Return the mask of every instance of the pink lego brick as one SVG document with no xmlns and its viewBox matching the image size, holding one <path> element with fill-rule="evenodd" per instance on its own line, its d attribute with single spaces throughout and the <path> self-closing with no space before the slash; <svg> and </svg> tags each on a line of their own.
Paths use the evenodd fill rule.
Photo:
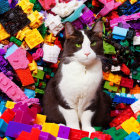
<svg viewBox="0 0 140 140">
<path fill-rule="evenodd" d="M 114 0 L 99 0 L 100 2 L 104 4 L 104 8 L 98 13 L 102 16 L 105 16 L 106 15 L 111 11 L 115 9 L 121 5 L 123 3 L 119 2 L 115 2 Z"/>
<path fill-rule="evenodd" d="M 26 69 L 28 66 L 29 62 L 27 58 L 26 57 L 26 50 L 22 48 L 18 48 L 16 51 L 9 56 L 7 58 L 9 62 L 13 68 L 14 70 L 21 69 Z"/>
<path fill-rule="evenodd" d="M 21 101 L 27 99 L 28 99 L 28 98 L 20 88 L 8 78 L 1 72 L 0 73 L 0 89 L 6 94 L 7 94 L 8 97 L 12 99 L 12 100 L 16 102 Z"/>
<path fill-rule="evenodd" d="M 55 6 L 56 4 L 55 0 L 39 0 L 40 3 L 42 7 L 46 10 L 48 10 Z"/>
</svg>

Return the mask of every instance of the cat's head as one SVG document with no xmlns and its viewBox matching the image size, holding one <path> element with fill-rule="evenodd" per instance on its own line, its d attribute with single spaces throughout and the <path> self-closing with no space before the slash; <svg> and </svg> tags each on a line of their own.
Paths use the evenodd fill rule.
<svg viewBox="0 0 140 140">
<path fill-rule="evenodd" d="M 73 60 L 74 60 L 78 61 L 84 65 L 91 65 L 96 59 L 97 61 L 98 56 L 102 56 L 103 54 L 103 42 L 102 37 L 103 27 L 103 23 L 100 21 L 99 20 L 91 30 L 77 30 L 73 27 L 71 23 L 67 22 L 65 25 L 65 37 L 66 39 L 64 44 L 64 48 L 63 57 L 67 57 Z"/>
</svg>

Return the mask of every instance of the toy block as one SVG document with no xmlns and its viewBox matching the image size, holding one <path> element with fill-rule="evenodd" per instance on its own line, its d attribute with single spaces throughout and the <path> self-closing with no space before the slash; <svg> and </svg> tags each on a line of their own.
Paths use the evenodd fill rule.
<svg viewBox="0 0 140 140">
<path fill-rule="evenodd" d="M 0 8 L 0 14 L 2 14 L 10 10 L 10 6 L 8 1 L 6 0 L 0 0 L 0 5 L 1 3 Z"/>
<path fill-rule="evenodd" d="M 131 118 L 122 123 L 121 126 L 125 131 L 129 134 L 133 132 L 139 133 L 140 131 L 140 125 L 138 121 L 135 121 L 137 120 L 133 117 L 131 117 Z"/>
<path fill-rule="evenodd" d="M 56 63 L 57 63 L 59 54 L 60 52 L 60 48 L 56 45 L 52 46 L 45 44 L 43 46 L 43 52 L 44 52 L 43 56 L 43 60 L 47 62 Z"/>
<path fill-rule="evenodd" d="M 41 5 L 45 10 L 49 10 L 56 5 L 56 4 L 55 0 L 39 0 L 39 1 Z"/>
<path fill-rule="evenodd" d="M 32 73 L 34 74 L 31 75 L 35 78 L 37 78 L 43 80 L 45 72 L 41 70 L 38 69 L 38 70 L 37 74 Z"/>
<path fill-rule="evenodd" d="M 18 48 L 18 50 L 17 48 L 15 52 L 14 52 L 9 56 L 7 58 L 9 62 L 13 68 L 14 70 L 21 69 L 26 69 L 28 66 L 29 62 L 27 58 L 26 57 L 26 50 L 25 50 L 22 48 Z"/>
<path fill-rule="evenodd" d="M 4 58 L 6 58 L 12 54 L 18 49 L 17 45 L 13 44 L 10 48 L 9 47 L 5 55 L 4 54 Z"/>
<path fill-rule="evenodd" d="M 120 86 L 121 86 L 129 88 L 133 88 L 133 83 L 134 83 L 133 79 L 130 79 L 122 77 L 121 80 Z"/>
<path fill-rule="evenodd" d="M 111 68 L 111 72 L 118 72 L 122 69 L 121 68 L 120 66 L 113 66 L 112 64 Z"/>
<path fill-rule="evenodd" d="M 57 140 L 55 139 L 57 138 L 52 135 L 46 132 L 41 131 L 40 133 L 39 140 Z"/>
<path fill-rule="evenodd" d="M 50 35 L 46 35 L 44 39 L 44 43 L 51 45 L 54 44 L 54 43 L 56 39 L 56 37 L 51 33 Z"/>
<path fill-rule="evenodd" d="M 18 137 L 17 136 L 16 140 L 31 140 L 30 135 L 30 133 L 23 131 L 22 131 Z"/>
<path fill-rule="evenodd" d="M 0 104 L 0 117 L 2 113 L 3 115 L 3 113 L 6 109 L 5 105 L 4 104 Z"/>
<path fill-rule="evenodd" d="M 138 113 L 136 112 L 140 111 L 140 100 L 137 101 L 130 105 L 130 106 L 134 113 Z"/>
<path fill-rule="evenodd" d="M 41 131 L 37 128 L 32 128 L 30 135 L 30 138 L 33 140 L 39 140 L 39 136 Z"/>
<path fill-rule="evenodd" d="M 0 137 L 3 137 L 6 131 L 8 125 L 4 120 L 0 118 Z"/>
<path fill-rule="evenodd" d="M 116 54 L 115 47 L 108 43 L 104 41 L 103 42 L 104 54 Z"/>
<path fill-rule="evenodd" d="M 6 123 L 10 123 L 8 122 L 13 120 L 15 116 L 15 112 L 11 109 L 7 108 L 3 113 L 0 118 L 3 119 Z"/>
<path fill-rule="evenodd" d="M 108 81 L 105 81 L 104 88 L 109 90 L 114 91 L 116 92 L 118 89 L 118 87 L 114 86 L 110 86 Z"/>
<path fill-rule="evenodd" d="M 7 101 L 5 107 L 11 109 L 13 109 L 16 103 L 11 101 Z"/>
<path fill-rule="evenodd" d="M 12 99 L 12 100 L 16 102 L 16 101 L 20 101 L 26 99 L 27 99 L 27 98 L 22 90 L 14 83 L 1 72 L 0 73 L 0 88 L 3 92 L 7 94 L 8 97 Z"/>
<path fill-rule="evenodd" d="M 132 74 L 132 78 L 138 80 L 140 80 L 140 70 L 135 70 L 137 71 L 133 71 Z"/>
<path fill-rule="evenodd" d="M 45 115 L 37 114 L 36 119 L 34 123 L 37 124 L 43 125 L 44 124 L 46 120 L 46 116 Z"/>
<path fill-rule="evenodd" d="M 137 2 L 137 0 L 129 0 L 131 4 L 133 4 Z"/>
<path fill-rule="evenodd" d="M 69 139 L 72 140 L 80 140 L 85 137 L 88 137 L 89 136 L 89 132 L 84 131 L 75 129 L 72 129 L 71 127 L 70 132 Z"/>
<path fill-rule="evenodd" d="M 30 23 L 30 20 L 28 19 L 26 14 L 25 14 L 20 6 L 16 6 L 16 7 L 11 9 L 7 12 L 2 15 L 1 16 L 0 21 L 3 26 L 7 32 L 8 33 L 12 35 L 15 35 L 18 31 L 22 29 Z M 18 21 L 17 19 L 18 17 Z M 14 26 L 11 26 L 12 25 Z"/>
<path fill-rule="evenodd" d="M 126 37 L 128 30 L 128 29 L 123 28 L 115 26 L 112 33 L 113 34 L 113 38 L 116 39 L 124 40 Z"/>
<path fill-rule="evenodd" d="M 70 128 L 65 126 L 60 126 L 59 128 L 58 137 L 61 138 L 68 139 L 69 138 Z"/>
<path fill-rule="evenodd" d="M 33 59 L 32 63 L 29 63 L 28 65 L 31 72 L 32 70 L 34 74 L 37 74 L 38 70 L 37 68 L 37 64 Z"/>
<path fill-rule="evenodd" d="M 10 38 L 10 42 L 12 42 L 18 45 L 19 46 L 21 46 L 22 42 L 23 41 L 18 40 L 16 37 L 12 36 Z"/>
<path fill-rule="evenodd" d="M 17 138 L 22 131 L 29 132 L 30 134 L 32 127 L 32 125 L 29 125 L 16 122 L 10 121 L 7 128 L 5 135 L 13 138 Z"/>
<path fill-rule="evenodd" d="M 41 89 L 36 88 L 35 91 L 37 93 L 41 94 L 45 94 L 45 91 Z"/>
<path fill-rule="evenodd" d="M 15 70 L 22 84 L 22 86 L 26 86 L 30 85 L 34 83 L 34 80 L 29 69 L 30 68 L 25 68 L 27 69 L 19 69 Z"/>
<path fill-rule="evenodd" d="M 32 3 L 28 0 L 21 0 L 18 4 L 20 7 L 21 5 L 22 10 L 26 13 L 28 14 L 34 12 L 32 11 L 34 4 Z"/>
<path fill-rule="evenodd" d="M 35 11 L 31 13 L 28 17 L 28 19 L 32 22 L 28 25 L 32 28 L 37 28 L 42 24 L 43 20 L 43 16 L 38 13 L 40 12 L 37 11 Z"/>
<path fill-rule="evenodd" d="M 31 30 L 27 25 L 26 27 L 19 31 L 17 34 L 16 38 L 22 41 L 25 37 Z"/>
<path fill-rule="evenodd" d="M 133 94 L 140 93 L 140 87 L 137 85 L 129 91 L 131 92 L 129 93 Z"/>
<path fill-rule="evenodd" d="M 30 49 L 32 49 L 44 41 L 41 35 L 37 29 L 34 29 L 29 32 L 28 33 L 25 38 L 25 40 Z"/>
<path fill-rule="evenodd" d="M 10 37 L 10 34 L 7 33 L 3 27 L 1 23 L 0 26 L 0 33 L 1 31 L 0 37 L 0 41 L 4 40 Z"/>
<path fill-rule="evenodd" d="M 43 126 L 42 130 L 43 132 L 47 132 L 56 137 L 58 136 L 59 128 L 58 124 L 52 123 L 44 123 Z"/>
<path fill-rule="evenodd" d="M 25 88 L 24 91 L 24 92 L 28 98 L 34 98 L 35 96 L 35 91 L 30 89 Z"/>
<path fill-rule="evenodd" d="M 121 69 L 121 70 L 124 74 L 129 75 L 130 73 L 130 69 L 124 64 L 122 64 Z"/>
<path fill-rule="evenodd" d="M 137 133 L 133 132 L 131 133 L 123 139 L 126 140 L 130 140 L 135 139 L 136 140 L 140 140 L 140 137 Z"/>
<path fill-rule="evenodd" d="M 34 60 L 38 60 L 43 57 L 43 50 L 44 49 L 41 48 L 37 49 L 36 53 L 33 53 L 32 56 Z"/>
<path fill-rule="evenodd" d="M 134 36 L 133 41 L 133 45 L 140 45 L 140 36 Z"/>
</svg>

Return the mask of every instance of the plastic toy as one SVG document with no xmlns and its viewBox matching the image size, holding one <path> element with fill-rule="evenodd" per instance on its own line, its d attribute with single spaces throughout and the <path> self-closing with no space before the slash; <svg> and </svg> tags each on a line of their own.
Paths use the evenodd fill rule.
<svg viewBox="0 0 140 140">
<path fill-rule="evenodd" d="M 0 37 L 0 41 L 1 41 L 8 38 L 9 36 L 10 38 L 10 34 L 7 33 L 3 27 L 1 23 L 0 26 L 0 33 L 1 31 Z"/>
<path fill-rule="evenodd" d="M 8 124 L 2 119 L 0 119 L 0 137 L 3 137 L 6 131 Z"/>
<path fill-rule="evenodd" d="M 13 36 L 10 38 L 10 42 L 12 42 L 18 45 L 19 46 L 21 46 L 22 42 L 20 40 L 16 39 L 17 38 Z"/>
<path fill-rule="evenodd" d="M 125 140 L 129 140 L 133 139 L 138 140 L 140 139 L 140 137 L 137 133 L 133 132 L 131 133 L 123 139 Z"/>
<path fill-rule="evenodd" d="M 55 0 L 47 0 L 49 1 L 45 0 L 39 0 L 39 1 L 41 5 L 45 10 L 49 10 L 50 9 L 54 6 L 56 5 L 56 4 Z"/>
<path fill-rule="evenodd" d="M 8 11 L 9 9 L 10 11 L 10 6 L 8 2 L 8 0 L 0 0 L 1 5 L 0 6 L 0 14 L 2 14 Z"/>
</svg>

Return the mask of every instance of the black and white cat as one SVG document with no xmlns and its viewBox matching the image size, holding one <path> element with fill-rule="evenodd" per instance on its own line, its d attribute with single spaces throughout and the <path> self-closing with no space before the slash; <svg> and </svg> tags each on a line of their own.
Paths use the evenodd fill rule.
<svg viewBox="0 0 140 140">
<path fill-rule="evenodd" d="M 101 21 L 98 21 L 95 25 L 92 30 L 83 30 L 81 31 L 75 30 L 71 23 L 67 22 L 65 25 L 65 35 L 66 39 L 64 45 L 64 50 L 61 62 L 57 72 L 54 78 L 50 80 L 47 87 L 46 92 L 43 98 L 43 110 L 47 117 L 47 121 L 57 123 L 61 123 L 65 124 L 69 127 L 77 129 L 81 129 L 85 131 L 94 132 L 94 128 L 91 126 L 100 126 L 107 127 L 110 120 L 109 112 L 111 104 L 111 100 L 109 96 L 102 92 L 101 86 L 102 82 L 102 63 L 100 58 L 103 54 L 103 42 L 102 37 L 103 25 Z"/>
</svg>

